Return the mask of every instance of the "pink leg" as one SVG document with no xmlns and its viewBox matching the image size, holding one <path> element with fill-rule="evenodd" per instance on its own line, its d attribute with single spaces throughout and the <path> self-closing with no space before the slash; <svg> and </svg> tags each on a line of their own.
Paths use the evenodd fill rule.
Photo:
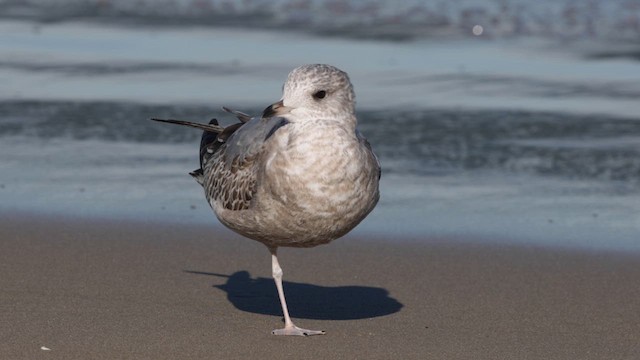
<svg viewBox="0 0 640 360">
<path fill-rule="evenodd" d="M 285 327 L 281 329 L 272 330 L 272 334 L 277 335 L 295 335 L 302 336 L 321 335 L 326 333 L 323 331 L 311 330 L 299 328 L 292 322 L 288 312 L 288 310 L 282 284 L 282 278 L 283 272 L 277 259 L 277 248 L 270 249 L 272 256 L 272 266 L 273 276 L 277 289 L 283 312 L 285 320 Z"/>
</svg>

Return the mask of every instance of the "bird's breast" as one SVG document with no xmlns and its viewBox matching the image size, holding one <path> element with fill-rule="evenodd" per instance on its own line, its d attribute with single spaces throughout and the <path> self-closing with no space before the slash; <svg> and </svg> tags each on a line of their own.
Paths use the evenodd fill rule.
<svg viewBox="0 0 640 360">
<path fill-rule="evenodd" d="M 293 228 L 315 229 L 320 237 L 338 237 L 349 231 L 369 213 L 377 201 L 378 193 L 377 168 L 371 164 L 372 156 L 367 148 L 359 142 L 354 132 L 340 127 L 324 126 L 314 131 L 292 132 L 280 139 L 281 143 L 265 163 L 264 175 L 267 179 L 261 184 L 267 184 L 260 192 L 260 200 L 268 202 L 271 209 L 279 209 L 290 214 L 280 226 Z"/>
</svg>

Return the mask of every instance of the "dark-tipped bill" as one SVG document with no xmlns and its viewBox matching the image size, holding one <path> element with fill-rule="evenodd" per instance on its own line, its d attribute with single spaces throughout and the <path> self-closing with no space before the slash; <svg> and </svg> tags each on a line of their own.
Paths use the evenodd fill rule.
<svg viewBox="0 0 640 360">
<path fill-rule="evenodd" d="M 290 110 L 291 109 L 285 106 L 284 107 L 283 100 L 281 100 L 267 107 L 263 112 L 262 117 L 265 118 L 287 114 Z"/>
</svg>

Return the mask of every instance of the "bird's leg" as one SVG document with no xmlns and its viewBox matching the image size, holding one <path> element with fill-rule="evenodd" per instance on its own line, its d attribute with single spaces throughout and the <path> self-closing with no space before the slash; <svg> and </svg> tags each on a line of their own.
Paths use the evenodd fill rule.
<svg viewBox="0 0 640 360">
<path fill-rule="evenodd" d="M 321 335 L 326 333 L 324 331 L 310 330 L 300 328 L 293 324 L 289 315 L 285 297 L 283 289 L 282 280 L 283 271 L 282 270 L 277 259 L 277 248 L 269 248 L 272 256 L 272 268 L 273 276 L 277 289 L 283 312 L 285 320 L 285 327 L 281 329 L 272 330 L 272 334 L 277 335 L 295 335 L 302 336 Z"/>
</svg>

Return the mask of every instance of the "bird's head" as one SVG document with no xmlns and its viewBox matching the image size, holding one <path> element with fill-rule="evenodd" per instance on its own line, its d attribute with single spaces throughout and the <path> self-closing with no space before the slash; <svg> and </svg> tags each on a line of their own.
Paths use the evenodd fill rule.
<svg viewBox="0 0 640 360">
<path fill-rule="evenodd" d="M 355 118 L 355 96 L 353 87 L 346 73 L 333 66 L 321 64 L 300 66 L 289 73 L 288 77 L 283 87 L 283 99 L 265 109 L 263 117 L 276 116 L 285 116 L 293 120 L 309 118 L 332 120 L 351 119 Z"/>
</svg>

